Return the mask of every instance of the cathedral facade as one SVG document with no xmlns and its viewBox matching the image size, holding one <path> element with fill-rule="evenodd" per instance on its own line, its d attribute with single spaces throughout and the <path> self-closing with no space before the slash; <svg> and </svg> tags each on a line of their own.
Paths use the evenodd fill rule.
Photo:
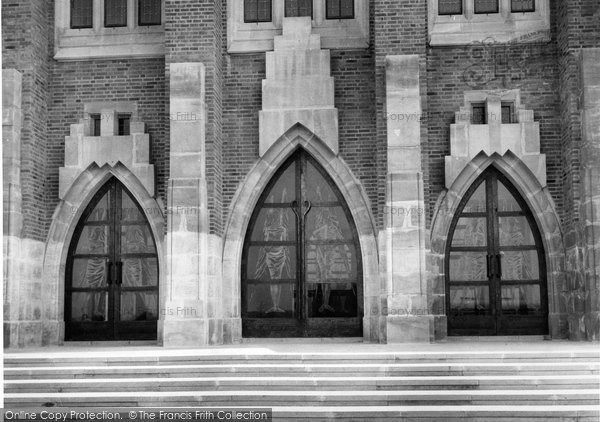
<svg viewBox="0 0 600 422">
<path fill-rule="evenodd" d="M 372 343 L 442 342 L 450 337 L 531 336 L 550 339 L 599 340 L 600 330 L 600 8 L 596 0 L 425 0 L 392 2 L 380 0 L 16 0 L 2 5 L 3 49 L 4 345 L 20 349 L 77 341 L 149 341 L 172 348 L 238 343 L 249 338 L 359 338 Z"/>
</svg>

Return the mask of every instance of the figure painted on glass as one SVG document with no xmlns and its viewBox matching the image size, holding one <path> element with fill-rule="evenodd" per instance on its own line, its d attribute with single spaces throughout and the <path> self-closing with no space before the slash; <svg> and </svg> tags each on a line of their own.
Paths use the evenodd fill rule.
<svg viewBox="0 0 600 422">
<path fill-rule="evenodd" d="M 322 244 L 310 245 L 307 255 L 307 279 L 316 281 L 320 284 L 322 295 L 322 302 L 318 310 L 321 314 L 326 311 L 333 312 L 336 311 L 330 302 L 331 289 L 338 289 L 355 292 L 352 283 L 339 283 L 334 280 L 351 279 L 352 255 L 348 245 L 340 244 Z M 345 240 L 337 217 L 330 208 L 315 207 L 316 217 L 315 227 L 309 235 L 309 241 Z M 342 295 L 340 299 L 341 301 L 342 312 L 346 312 L 346 296 Z"/>
<path fill-rule="evenodd" d="M 270 280 L 280 280 L 284 278 L 291 278 L 290 270 L 291 266 L 290 261 L 290 254 L 287 246 L 278 245 L 276 246 L 265 246 L 260 249 L 254 278 L 258 279 L 268 273 Z M 263 230 L 264 241 L 288 241 L 288 219 L 284 208 L 268 208 Z M 282 285 L 274 281 L 270 286 L 270 292 L 272 305 L 265 313 L 283 313 L 286 311 L 280 307 Z M 282 193 L 281 203 L 285 203 L 287 194 L 285 188 Z M 275 199 L 271 196 L 271 203 Z"/>
<path fill-rule="evenodd" d="M 88 292 L 86 302 L 81 308 L 81 321 L 104 321 L 106 318 L 106 299 L 105 292 L 102 291 L 98 292 Z M 89 258 L 82 275 L 81 273 L 82 287 L 91 288 L 103 288 L 105 281 L 106 259 L 100 258 Z M 87 248 L 89 254 L 103 254 L 106 250 L 106 227 L 101 226 L 97 227 L 93 227 L 89 232 Z"/>
</svg>

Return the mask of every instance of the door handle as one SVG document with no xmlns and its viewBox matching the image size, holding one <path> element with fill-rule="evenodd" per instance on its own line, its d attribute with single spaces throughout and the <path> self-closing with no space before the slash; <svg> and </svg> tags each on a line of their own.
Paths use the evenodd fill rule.
<svg viewBox="0 0 600 422">
<path fill-rule="evenodd" d="M 491 266 L 492 262 L 491 261 L 492 256 L 490 255 L 486 255 L 487 271 L 487 278 L 489 279 L 493 277 L 493 272 Z"/>
<path fill-rule="evenodd" d="M 497 267 L 497 277 L 500 278 L 501 278 L 502 274 L 501 263 L 502 254 L 498 254 L 496 255 Z"/>
<path fill-rule="evenodd" d="M 122 273 L 123 263 L 124 262 L 120 261 L 116 263 L 116 273 L 117 271 L 116 279 L 116 284 L 117 284 L 121 285 L 123 282 L 122 277 Z"/>
<path fill-rule="evenodd" d="M 299 221 L 300 217 L 298 211 L 298 202 L 299 201 L 295 200 L 290 203 L 290 208 L 291 206 L 292 210 L 296 216 L 298 221 Z"/>
<path fill-rule="evenodd" d="M 307 214 L 310 210 L 312 207 L 311 201 L 305 200 L 303 204 L 305 209 L 305 210 L 303 213 L 303 218 L 304 220 Z"/>
<path fill-rule="evenodd" d="M 107 285 L 112 285 L 113 280 L 112 267 L 112 262 L 108 261 L 106 263 Z"/>
</svg>

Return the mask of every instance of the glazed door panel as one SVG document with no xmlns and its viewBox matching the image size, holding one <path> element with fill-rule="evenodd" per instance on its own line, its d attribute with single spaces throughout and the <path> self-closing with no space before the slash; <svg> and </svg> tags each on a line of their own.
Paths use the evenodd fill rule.
<svg viewBox="0 0 600 422">
<path fill-rule="evenodd" d="M 158 312 L 158 260 L 155 243 L 147 221 L 141 209 L 122 185 L 113 179 L 102 188 L 91 202 L 75 231 L 68 258 L 65 303 L 66 340 L 117 340 L 156 339 L 156 328 Z"/>
<path fill-rule="evenodd" d="M 362 336 L 362 270 L 356 230 L 341 194 L 316 162 L 305 153 L 299 152 L 283 165 L 263 194 L 251 219 L 244 248 L 242 286 L 243 335 L 247 337 L 307 337 Z"/>
<path fill-rule="evenodd" d="M 534 220 L 524 201 L 507 179 L 495 170 L 489 170 L 474 183 L 461 204 L 452 225 L 446 263 L 446 302 L 448 313 L 448 335 L 519 335 L 547 333 L 547 301 L 544 254 L 540 235 Z"/>
</svg>

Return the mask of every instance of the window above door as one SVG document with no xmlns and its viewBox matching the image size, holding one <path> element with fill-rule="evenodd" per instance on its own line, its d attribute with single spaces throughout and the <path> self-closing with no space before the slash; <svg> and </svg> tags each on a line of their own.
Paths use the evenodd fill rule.
<svg viewBox="0 0 600 422">
<path fill-rule="evenodd" d="M 485 42 L 544 42 L 550 40 L 550 12 L 548 0 L 428 0 L 429 32 L 429 42 L 431 46 L 452 45 L 462 45 Z"/>
<path fill-rule="evenodd" d="M 164 0 L 55 0 L 55 60 L 78 60 L 98 58 L 140 57 L 157 57 L 164 56 Z"/>
<path fill-rule="evenodd" d="M 321 36 L 322 48 L 329 49 L 367 48 L 369 43 L 369 8 L 367 0 L 228 0 L 228 38 L 228 52 L 233 53 L 260 52 L 273 50 L 274 36 L 282 34 L 282 22 L 285 17 L 310 16 L 312 20 L 313 33 Z"/>
</svg>

